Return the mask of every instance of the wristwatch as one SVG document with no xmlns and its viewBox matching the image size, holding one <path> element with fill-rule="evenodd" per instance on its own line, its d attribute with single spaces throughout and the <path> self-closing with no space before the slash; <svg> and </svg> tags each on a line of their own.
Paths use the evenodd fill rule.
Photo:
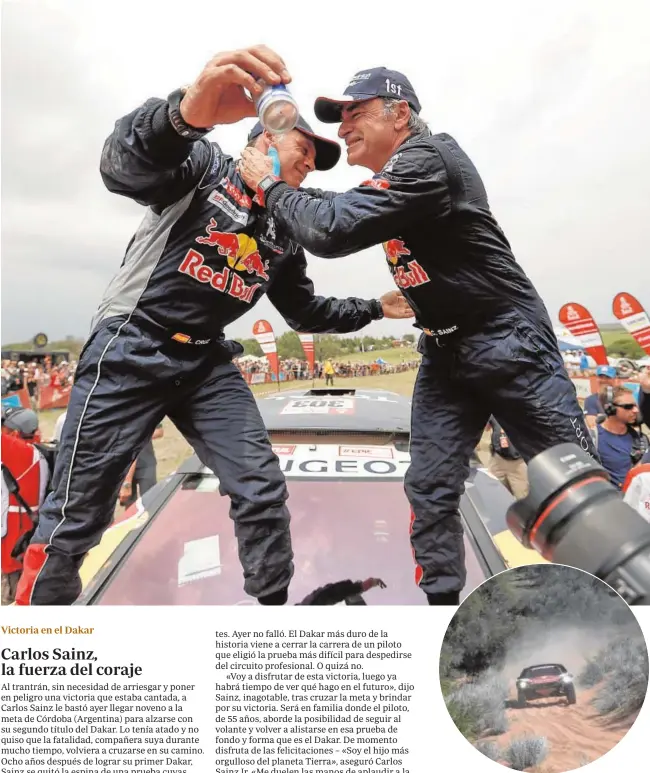
<svg viewBox="0 0 650 773">
<path fill-rule="evenodd" d="M 196 140 L 200 139 L 210 132 L 215 127 L 203 128 L 196 128 L 186 123 L 182 117 L 180 110 L 180 104 L 186 92 L 186 86 L 176 90 L 169 95 L 167 99 L 169 105 L 168 112 L 171 124 L 177 133 L 184 138 L 190 140 Z"/>
<path fill-rule="evenodd" d="M 282 181 L 280 177 L 272 174 L 266 174 L 258 184 L 255 199 L 254 199 L 260 206 L 265 206 L 265 202 L 266 196 L 271 188 L 277 183 Z"/>
</svg>

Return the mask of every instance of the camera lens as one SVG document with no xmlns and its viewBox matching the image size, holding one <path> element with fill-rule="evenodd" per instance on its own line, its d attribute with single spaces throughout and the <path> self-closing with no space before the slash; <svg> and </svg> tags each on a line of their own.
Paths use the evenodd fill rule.
<svg viewBox="0 0 650 773">
<path fill-rule="evenodd" d="M 561 444 L 544 452 L 531 460 L 528 467 L 530 492 L 526 498 L 511 505 L 507 514 L 507 525 L 523 545 L 536 550 L 551 562 L 569 565 L 585 570 L 606 581 L 630 603 L 650 603 L 650 525 L 632 508 L 624 502 L 619 493 L 610 483 L 606 471 L 578 446 L 571 444 Z"/>
</svg>

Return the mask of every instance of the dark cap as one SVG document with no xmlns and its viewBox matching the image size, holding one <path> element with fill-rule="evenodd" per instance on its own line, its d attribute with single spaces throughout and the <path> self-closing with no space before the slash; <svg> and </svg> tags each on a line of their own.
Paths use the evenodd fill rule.
<svg viewBox="0 0 650 773">
<path fill-rule="evenodd" d="M 2 425 L 8 429 L 13 431 L 17 431 L 23 438 L 32 438 L 37 431 L 39 427 L 38 417 L 34 411 L 22 407 L 6 406 L 2 406 Z"/>
<path fill-rule="evenodd" d="M 319 136 L 315 134 L 307 122 L 300 116 L 295 129 L 311 139 L 315 145 L 315 168 L 319 171 L 326 171 L 332 169 L 337 163 L 341 154 L 341 147 L 337 142 Z M 250 141 L 263 133 L 264 128 L 259 121 L 253 128 L 248 136 L 248 141 Z"/>
<path fill-rule="evenodd" d="M 341 122 L 341 112 L 346 105 L 378 98 L 386 98 L 406 101 L 414 112 L 419 114 L 421 106 L 411 83 L 402 73 L 383 67 L 361 70 L 355 74 L 344 91 L 341 98 L 320 97 L 315 100 L 314 110 L 317 118 L 324 123 L 336 123 Z"/>
</svg>

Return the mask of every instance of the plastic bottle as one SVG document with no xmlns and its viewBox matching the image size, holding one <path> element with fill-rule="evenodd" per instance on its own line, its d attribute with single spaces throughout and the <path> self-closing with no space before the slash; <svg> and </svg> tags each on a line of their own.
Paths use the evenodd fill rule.
<svg viewBox="0 0 650 773">
<path fill-rule="evenodd" d="M 299 110 L 296 101 L 284 85 L 268 85 L 256 102 L 256 108 L 259 119 L 265 129 L 271 133 L 284 134 L 294 129 L 298 122 Z"/>
</svg>

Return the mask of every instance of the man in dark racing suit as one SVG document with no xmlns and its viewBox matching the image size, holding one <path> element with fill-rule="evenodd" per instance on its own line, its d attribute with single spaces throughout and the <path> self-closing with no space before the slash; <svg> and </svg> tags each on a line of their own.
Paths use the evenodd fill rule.
<svg viewBox="0 0 650 773">
<path fill-rule="evenodd" d="M 127 250 L 125 259 L 102 300 L 80 357 L 60 445 L 51 494 L 41 510 L 38 527 L 24 558 L 24 570 L 16 595 L 17 604 L 72 604 L 81 591 L 80 564 L 111 522 L 119 488 L 130 465 L 166 414 L 170 417 L 206 465 L 218 475 L 222 492 L 229 495 L 246 592 L 265 604 L 284 604 L 293 569 L 286 485 L 254 399 L 232 357 L 243 352 L 241 345 L 225 340 L 223 328 L 250 310 L 265 293 L 294 330 L 341 333 L 355 331 L 383 316 L 402 318 L 413 314 L 403 298 L 393 291 L 379 301 L 317 297 L 306 273 L 306 257 L 244 187 L 234 160 L 204 138 L 210 127 L 256 115 L 244 88 L 259 95 L 258 79 L 275 84 L 290 78 L 281 59 L 264 46 L 216 56 L 188 89 L 175 92 L 166 100 L 152 99 L 119 121 L 103 148 L 100 171 L 108 189 L 149 207 Z M 315 137 L 305 122 L 280 140 L 254 130 L 258 148 L 276 142 L 282 177 L 297 186 L 313 168 L 330 169 L 341 155 L 338 143 Z"/>
<path fill-rule="evenodd" d="M 423 356 L 415 387 L 412 410 L 411 461 L 404 485 L 412 507 L 412 543 L 417 564 L 416 578 L 431 604 L 457 604 L 465 581 L 463 535 L 457 507 L 469 469 L 468 461 L 492 412 L 526 460 L 560 442 L 576 442 L 596 457 L 573 386 L 565 370 L 547 310 L 528 277 L 515 260 L 508 241 L 491 212 L 483 182 L 470 159 L 449 134 L 433 134 L 419 117 L 420 103 L 406 76 L 382 67 L 357 72 L 340 99 L 318 98 L 314 112 L 323 122 L 342 122 L 338 135 L 346 141 L 349 164 L 367 167 L 375 173 L 371 179 L 344 193 L 316 197 L 306 192 L 293 190 L 273 176 L 265 159 L 251 148 L 244 152 L 241 169 L 244 179 L 264 196 L 268 213 L 302 246 L 317 257 L 339 258 L 382 242 L 390 273 L 416 313 L 417 326 L 424 330 L 418 347 Z"/>
</svg>

